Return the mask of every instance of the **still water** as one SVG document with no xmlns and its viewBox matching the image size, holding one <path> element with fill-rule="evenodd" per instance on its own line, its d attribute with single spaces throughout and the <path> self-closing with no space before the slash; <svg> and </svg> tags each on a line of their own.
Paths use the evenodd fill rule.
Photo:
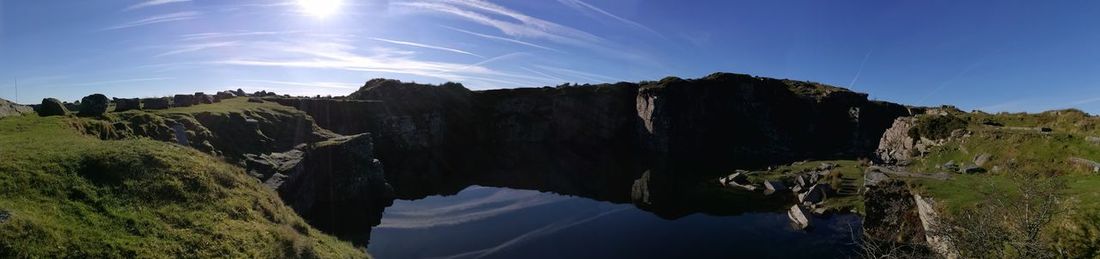
<svg viewBox="0 0 1100 259">
<path fill-rule="evenodd" d="M 858 233 L 860 218 L 854 215 L 837 215 L 819 219 L 815 228 L 809 231 L 794 230 L 785 213 L 748 213 L 735 216 L 712 216 L 698 213 L 672 220 L 664 219 L 629 204 L 618 204 L 537 191 L 475 186 L 470 186 L 454 196 L 432 196 L 414 201 L 398 200 L 384 211 L 381 224 L 373 229 L 368 251 L 377 258 L 685 258 L 831 258 L 856 256 L 852 242 L 853 232 Z"/>
</svg>

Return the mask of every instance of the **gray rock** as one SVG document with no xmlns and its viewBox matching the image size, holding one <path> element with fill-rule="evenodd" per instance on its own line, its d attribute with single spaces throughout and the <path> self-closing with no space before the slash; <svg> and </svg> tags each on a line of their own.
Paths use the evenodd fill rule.
<svg viewBox="0 0 1100 259">
<path fill-rule="evenodd" d="M 118 99 L 115 101 L 116 105 L 115 112 L 121 112 L 131 110 L 141 110 L 141 100 L 136 98 L 131 99 Z"/>
<path fill-rule="evenodd" d="M 1077 157 L 1071 157 L 1067 160 L 1072 163 L 1086 168 L 1093 171 L 1095 173 L 1100 172 L 1100 163 L 1088 159 Z"/>
<path fill-rule="evenodd" d="M 4 99 L 0 99 L 0 118 L 11 116 L 20 116 L 34 112 L 31 107 L 17 104 Z"/>
<path fill-rule="evenodd" d="M 766 190 L 773 192 L 780 191 L 785 191 L 789 189 L 781 182 L 777 181 L 765 181 L 764 186 Z"/>
<path fill-rule="evenodd" d="M 987 153 L 982 153 L 975 157 L 974 160 L 975 165 L 979 166 L 979 167 L 983 166 L 991 160 L 992 156 L 991 154 Z"/>
<path fill-rule="evenodd" d="M 7 221 L 11 217 L 11 213 L 5 210 L 0 210 L 0 223 L 3 223 Z"/>
<path fill-rule="evenodd" d="M 1093 144 L 1097 144 L 1100 145 L 1100 137 L 1092 136 L 1088 136 L 1087 138 L 1086 136 L 1086 141 Z"/>
<path fill-rule="evenodd" d="M 811 227 L 813 224 L 811 215 L 804 209 L 797 205 L 793 205 L 788 211 L 788 216 L 789 218 L 797 229 L 805 229 Z"/>
<path fill-rule="evenodd" d="M 54 116 L 67 115 L 69 111 L 59 100 L 52 98 L 44 98 L 37 111 L 38 115 L 43 117 L 50 116 Z"/>
<path fill-rule="evenodd" d="M 173 98 L 173 106 L 176 107 L 188 107 L 194 105 L 194 96 L 192 95 L 185 95 L 179 94 L 181 95 L 175 95 Z"/>
<path fill-rule="evenodd" d="M 99 116 L 105 114 L 110 104 L 110 99 L 104 95 L 96 93 L 82 98 L 79 107 L 79 115 L 84 116 Z"/>
<path fill-rule="evenodd" d="M 202 92 L 196 92 L 194 95 L 194 103 L 197 104 L 210 104 L 214 103 L 214 97 L 206 94 Z"/>
<path fill-rule="evenodd" d="M 876 186 L 880 183 L 887 181 L 891 178 L 884 173 L 879 171 L 870 171 L 864 175 L 864 187 Z"/>
<path fill-rule="evenodd" d="M 227 91 L 220 91 L 215 94 L 215 102 L 219 102 L 223 100 L 233 99 L 237 96 L 231 92 Z"/>
<path fill-rule="evenodd" d="M 960 168 L 960 166 L 954 161 L 950 161 L 946 163 L 940 168 L 953 172 L 959 172 Z"/>
<path fill-rule="evenodd" d="M 833 169 L 837 167 L 838 165 L 834 163 L 833 163 L 824 162 L 819 165 L 818 170 L 822 170 L 825 171 Z"/>
<path fill-rule="evenodd" d="M 985 169 L 977 165 L 968 165 L 959 172 L 970 174 L 981 173 L 985 171 Z"/>
<path fill-rule="evenodd" d="M 824 201 L 829 194 L 831 194 L 831 187 L 827 184 L 817 184 L 810 187 L 806 192 L 799 195 L 799 200 L 802 204 L 807 205 L 812 205 L 820 203 Z"/>
<path fill-rule="evenodd" d="M 159 110 L 160 109 L 167 109 L 171 107 L 170 103 L 170 99 L 166 97 L 159 98 L 147 98 L 140 100 L 143 105 L 143 109 Z"/>
<path fill-rule="evenodd" d="M 248 102 L 255 103 L 262 103 L 264 102 L 262 98 L 258 97 L 249 97 Z"/>
<path fill-rule="evenodd" d="M 182 124 L 177 123 L 172 126 L 174 132 L 175 138 L 177 143 L 184 146 L 189 146 L 189 142 L 187 138 L 187 134 L 186 129 L 183 124 Z"/>
</svg>

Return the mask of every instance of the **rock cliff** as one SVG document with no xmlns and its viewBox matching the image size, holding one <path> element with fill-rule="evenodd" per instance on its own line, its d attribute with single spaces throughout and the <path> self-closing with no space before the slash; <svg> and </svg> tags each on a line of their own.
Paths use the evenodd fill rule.
<svg viewBox="0 0 1100 259">
<path fill-rule="evenodd" d="M 11 116 L 20 116 L 34 112 L 31 107 L 17 104 L 4 99 L 0 99 L 0 118 Z"/>
<path fill-rule="evenodd" d="M 615 190 L 627 190 L 613 194 L 593 190 L 607 187 L 601 178 L 620 179 L 625 175 L 639 176 L 644 170 L 658 164 L 687 175 L 716 174 L 738 168 L 757 167 L 806 159 L 852 158 L 873 156 L 883 132 L 899 117 L 909 114 L 905 106 L 868 100 L 867 95 L 821 84 L 717 72 L 704 78 L 688 80 L 673 78 L 650 82 L 472 91 L 453 83 L 435 86 L 380 79 L 371 80 L 346 99 L 276 99 L 278 103 L 299 108 L 315 118 L 320 126 L 342 134 L 373 133 L 379 158 L 386 163 L 388 177 L 402 196 L 417 197 L 418 186 L 440 186 L 456 180 L 491 185 L 496 182 L 507 182 L 514 187 L 523 187 L 524 182 L 555 185 L 559 192 L 629 201 L 631 183 L 614 184 Z"/>
</svg>

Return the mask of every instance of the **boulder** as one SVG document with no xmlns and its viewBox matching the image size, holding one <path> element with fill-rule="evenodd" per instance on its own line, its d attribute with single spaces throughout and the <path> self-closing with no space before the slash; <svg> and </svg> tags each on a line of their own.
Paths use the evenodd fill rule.
<svg viewBox="0 0 1100 259">
<path fill-rule="evenodd" d="M 110 99 L 104 95 L 96 93 L 82 98 L 79 107 L 79 115 L 84 116 L 99 116 L 105 114 L 110 104 Z"/>
<path fill-rule="evenodd" d="M 950 161 L 946 163 L 940 168 L 951 172 L 959 172 L 960 170 L 960 166 L 954 161 Z"/>
<path fill-rule="evenodd" d="M 188 107 L 194 105 L 194 96 L 192 95 L 185 95 L 181 94 L 179 95 L 175 95 L 173 98 L 173 106 L 176 107 Z"/>
<path fill-rule="evenodd" d="M 171 107 L 170 103 L 170 99 L 166 97 L 162 97 L 160 98 L 149 98 L 141 99 L 141 103 L 143 104 L 143 109 L 166 109 Z"/>
<path fill-rule="evenodd" d="M 62 104 L 62 102 L 54 98 L 45 98 L 39 106 L 37 112 L 39 116 L 53 116 L 64 115 L 68 114 L 69 110 Z"/>
<path fill-rule="evenodd" d="M 65 108 L 69 111 L 79 111 L 79 101 L 75 103 L 64 102 L 63 104 Z"/>
<path fill-rule="evenodd" d="M 910 136 L 909 132 L 916 122 L 915 118 L 909 117 L 896 118 L 892 126 L 886 130 L 880 140 L 878 149 L 875 151 L 881 161 L 888 163 L 896 163 L 900 161 L 907 161 L 911 159 L 916 155 L 917 151 L 915 147 L 917 141 Z"/>
<path fill-rule="evenodd" d="M 1084 167 L 1088 170 L 1090 170 L 1095 173 L 1100 172 L 1100 163 L 1087 159 L 1079 157 L 1069 157 L 1069 162 L 1076 165 Z"/>
<path fill-rule="evenodd" d="M 779 181 L 765 181 L 764 186 L 767 191 L 775 192 L 780 191 L 785 191 L 789 189 L 781 182 Z"/>
<path fill-rule="evenodd" d="M 115 112 L 119 112 L 131 110 L 141 110 L 141 100 L 136 98 L 131 99 L 118 99 L 114 102 L 116 103 Z"/>
<path fill-rule="evenodd" d="M 0 210 L 0 223 L 4 223 L 5 222 L 9 219 L 11 215 L 10 212 L 9 212 L 5 210 Z"/>
<path fill-rule="evenodd" d="M 877 170 L 873 170 L 868 172 L 864 175 L 864 187 L 876 186 L 880 183 L 885 182 L 889 180 L 889 176 L 882 172 Z"/>
<path fill-rule="evenodd" d="M 232 93 L 228 91 L 221 91 L 216 93 L 215 98 L 215 102 L 219 102 L 223 100 L 232 99 L 236 97 L 235 94 Z"/>
<path fill-rule="evenodd" d="M 1092 136 L 1087 136 L 1086 139 L 1086 141 L 1092 144 L 1095 144 L 1100 145 L 1100 137 Z"/>
<path fill-rule="evenodd" d="M 255 103 L 262 103 L 265 101 L 259 97 L 249 97 L 248 102 Z"/>
<path fill-rule="evenodd" d="M 233 92 L 235 96 L 242 97 L 243 97 L 247 96 L 247 92 L 246 94 L 242 89 L 238 88 L 237 90 Z"/>
<path fill-rule="evenodd" d="M 970 174 L 980 173 L 985 172 L 985 169 L 977 165 L 969 165 L 965 167 L 959 172 Z"/>
<path fill-rule="evenodd" d="M 202 92 L 196 92 L 194 95 L 194 104 L 210 104 L 214 103 L 214 97 L 206 94 Z"/>
<path fill-rule="evenodd" d="M 827 171 L 836 168 L 838 165 L 834 163 L 833 163 L 824 162 L 819 165 L 818 170 Z"/>
<path fill-rule="evenodd" d="M 4 99 L 0 99 L 0 118 L 11 116 L 21 116 L 25 114 L 33 113 L 34 111 L 31 107 L 17 104 Z"/>
<path fill-rule="evenodd" d="M 189 146 L 189 141 L 188 141 L 186 129 L 183 124 L 176 123 L 172 127 L 174 134 L 176 142 L 181 145 L 185 146 Z"/>
<path fill-rule="evenodd" d="M 991 154 L 987 153 L 981 153 L 975 157 L 973 162 L 979 167 L 983 166 L 991 160 L 992 156 Z"/>
<path fill-rule="evenodd" d="M 805 205 L 812 205 L 817 204 L 823 202 L 826 198 L 831 192 L 831 187 L 827 184 L 817 184 L 810 187 L 806 192 L 799 195 L 798 197 L 800 202 Z"/>
<path fill-rule="evenodd" d="M 788 212 L 788 216 L 789 218 L 797 229 L 805 229 L 811 227 L 813 222 L 810 213 L 801 207 L 797 205 L 793 205 Z"/>
</svg>

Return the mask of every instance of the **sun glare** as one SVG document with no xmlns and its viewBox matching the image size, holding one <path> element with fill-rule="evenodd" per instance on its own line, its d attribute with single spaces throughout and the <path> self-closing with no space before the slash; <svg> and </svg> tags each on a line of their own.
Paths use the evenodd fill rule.
<svg viewBox="0 0 1100 259">
<path fill-rule="evenodd" d="M 304 13 L 308 14 L 312 16 L 323 18 L 331 15 L 338 11 L 342 4 L 343 0 L 298 0 L 298 3 Z"/>
</svg>

